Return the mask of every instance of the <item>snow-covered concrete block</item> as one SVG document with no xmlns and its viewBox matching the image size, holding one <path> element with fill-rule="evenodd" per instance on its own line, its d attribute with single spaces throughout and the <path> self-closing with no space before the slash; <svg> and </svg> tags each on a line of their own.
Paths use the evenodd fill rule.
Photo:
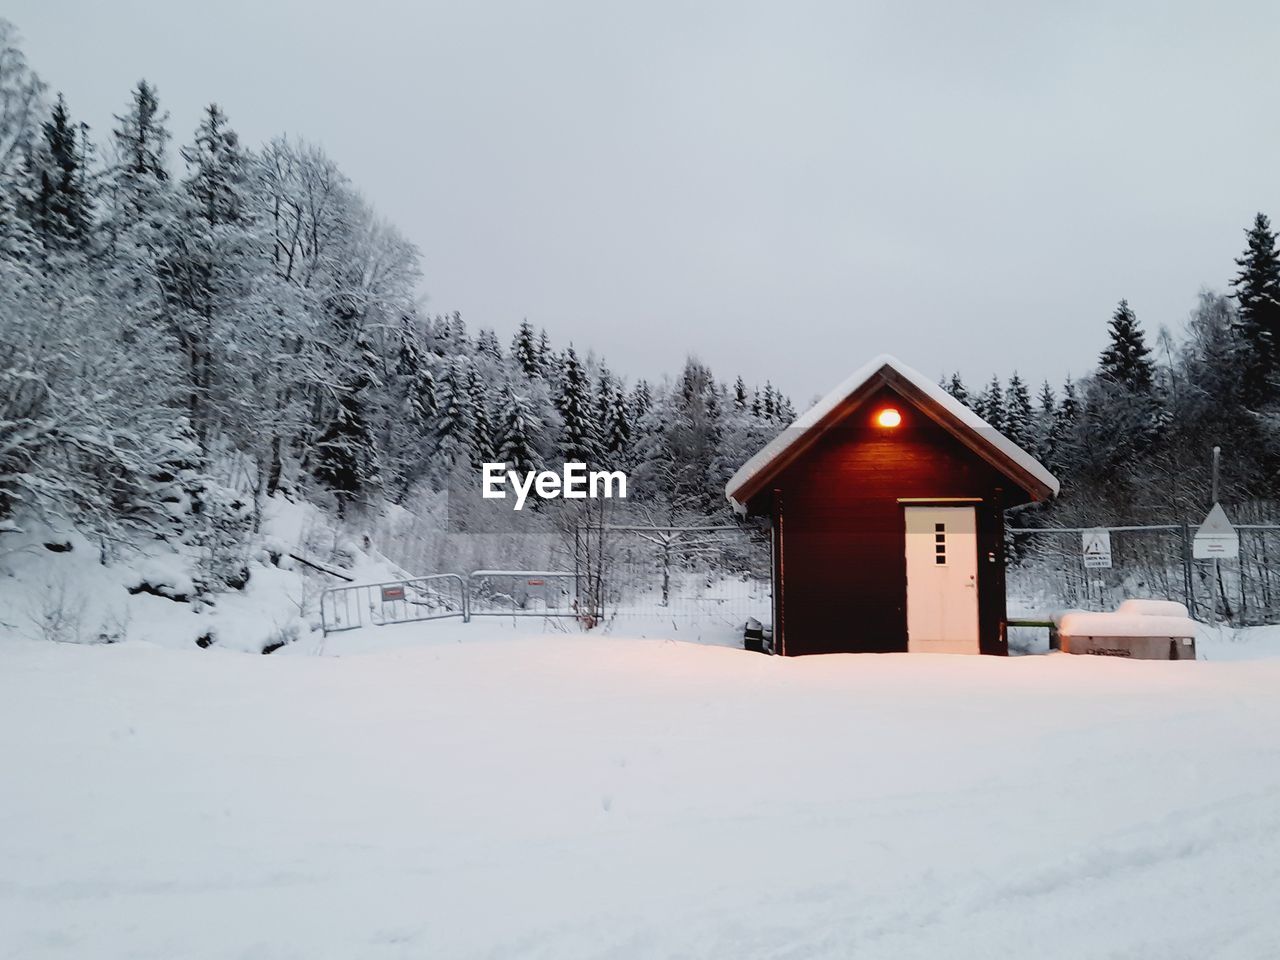
<svg viewBox="0 0 1280 960">
<path fill-rule="evenodd" d="M 1114 612 L 1072 612 L 1062 617 L 1058 630 L 1061 650 L 1071 653 L 1158 660 L 1195 660 L 1196 622 L 1185 616 L 1149 615 L 1118 611 Z"/>
</svg>

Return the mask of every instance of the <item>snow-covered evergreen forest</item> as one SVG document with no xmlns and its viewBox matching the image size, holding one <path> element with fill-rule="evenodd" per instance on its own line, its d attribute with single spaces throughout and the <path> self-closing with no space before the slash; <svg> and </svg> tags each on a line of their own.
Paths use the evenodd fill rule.
<svg viewBox="0 0 1280 960">
<path fill-rule="evenodd" d="M 1179 327 L 1161 323 L 1150 337 L 1129 302 L 1121 299 L 1110 318 L 1097 368 L 1081 377 L 1035 387 L 1014 372 L 1005 380 L 996 375 L 980 387 L 969 386 L 958 372 L 942 379 L 942 386 L 1023 447 L 1033 452 L 1063 480 L 1062 496 L 1051 503 L 1028 508 L 1018 521 L 1027 526 L 1155 523 L 1202 517 L 1210 502 L 1212 447 L 1223 448 L 1221 499 L 1249 517 L 1280 519 L 1271 502 L 1277 494 L 1280 447 L 1280 255 L 1268 216 L 1260 212 L 1248 227 L 1229 292 L 1202 288 L 1186 321 Z"/>
<path fill-rule="evenodd" d="M 526 321 L 508 343 L 490 329 L 470 329 L 460 313 L 426 311 L 423 294 L 432 287 L 414 244 L 370 206 L 321 146 L 292 136 L 244 145 L 231 118 L 212 102 L 199 118 L 170 118 L 159 88 L 146 80 L 123 92 L 113 128 L 93 131 L 76 118 L 75 108 L 24 60 L 16 28 L 0 20 L 0 531 L 19 532 L 29 522 L 69 525 L 98 545 L 104 564 L 143 543 L 167 542 L 199 559 L 198 589 L 215 594 L 244 581 L 244 557 L 272 497 L 324 504 L 340 522 L 371 527 L 390 507 L 444 528 L 442 504 L 459 475 L 474 487 L 480 462 L 505 461 L 522 471 L 574 459 L 630 472 L 635 519 L 660 524 L 731 523 L 722 488 L 730 473 L 796 415 L 791 401 L 772 386 L 722 378 L 694 358 L 661 382 L 627 381 L 586 344 L 563 343 Z M 1208 500 L 1210 448 L 1224 448 L 1223 498 L 1252 519 L 1271 518 L 1280 448 L 1275 428 L 1280 410 L 1280 259 L 1269 220 L 1261 213 L 1249 228 L 1230 291 L 1201 290 L 1187 321 L 1166 317 L 1149 333 L 1127 301 L 1097 319 L 1099 366 L 1063 383 L 1036 386 L 1005 370 L 979 388 L 955 373 L 943 385 L 1052 468 L 1064 482 L 1060 500 L 1021 512 L 1022 526 L 1165 522 L 1202 515 Z M 546 507 L 522 517 L 531 530 L 556 522 Z M 455 511 L 450 529 L 465 532 L 467 518 Z M 1035 351 L 1033 317 L 1022 350 Z"/>
<path fill-rule="evenodd" d="M 70 523 L 101 545 L 104 561 L 141 540 L 174 540 L 200 550 L 206 589 L 217 590 L 243 577 L 237 561 L 268 500 L 277 494 L 329 505 L 340 518 L 365 518 L 386 506 L 436 504 L 457 470 L 478 490 L 478 464 L 501 459 L 522 470 L 573 459 L 629 470 L 646 515 L 671 523 L 724 512 L 723 482 L 737 465 L 795 415 L 790 402 L 770 385 L 725 384 L 695 359 L 663 383 L 627 382 L 601 357 L 524 323 L 508 344 L 487 329 L 471 330 L 458 312 L 432 315 L 422 309 L 423 273 L 417 248 L 375 210 L 319 145 L 284 136 L 254 147 L 241 143 L 232 120 L 212 103 L 184 135 L 168 115 L 157 87 L 145 81 L 125 92 L 112 130 L 89 131 L 62 95 L 49 90 L 24 61 L 13 26 L 2 25 L 0 123 L 0 521 L 13 529 L 32 516 Z"/>
</svg>

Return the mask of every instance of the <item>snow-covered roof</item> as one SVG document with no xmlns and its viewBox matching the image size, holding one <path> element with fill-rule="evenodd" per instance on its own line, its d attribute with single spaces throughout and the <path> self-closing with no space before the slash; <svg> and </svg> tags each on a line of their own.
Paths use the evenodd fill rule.
<svg viewBox="0 0 1280 960">
<path fill-rule="evenodd" d="M 726 485 L 726 497 L 738 508 L 744 508 L 746 502 L 774 472 L 788 461 L 787 454 L 797 447 L 802 449 L 834 423 L 831 416 L 848 400 L 875 382 L 884 382 L 897 389 L 905 383 L 947 415 L 940 422 L 969 445 L 981 444 L 1013 474 L 1025 476 L 1042 489 L 1027 491 L 1033 494 L 1056 496 L 1060 488 L 1058 481 L 1036 458 L 991 426 L 971 409 L 932 380 L 891 355 L 881 354 L 858 369 L 802 415 L 738 469 Z"/>
</svg>

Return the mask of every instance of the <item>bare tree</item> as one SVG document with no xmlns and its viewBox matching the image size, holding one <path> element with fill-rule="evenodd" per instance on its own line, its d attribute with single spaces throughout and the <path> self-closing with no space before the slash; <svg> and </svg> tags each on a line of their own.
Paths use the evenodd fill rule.
<svg viewBox="0 0 1280 960">
<path fill-rule="evenodd" d="M 0 17 L 0 171 L 6 170 L 31 143 L 38 129 L 38 119 L 44 108 L 45 85 L 29 67 L 19 44 L 20 36 L 15 25 Z"/>
</svg>

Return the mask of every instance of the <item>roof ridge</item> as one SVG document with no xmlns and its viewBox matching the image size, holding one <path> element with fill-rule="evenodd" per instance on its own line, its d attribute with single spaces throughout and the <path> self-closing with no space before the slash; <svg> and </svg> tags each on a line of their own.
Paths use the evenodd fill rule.
<svg viewBox="0 0 1280 960">
<path fill-rule="evenodd" d="M 891 354 L 882 352 L 860 367 L 799 416 L 736 471 L 726 485 L 726 497 L 739 509 L 746 507 L 741 492 L 767 473 L 768 469 L 797 444 L 809 437 L 839 407 L 887 367 L 933 402 L 1010 464 L 1041 484 L 1051 497 L 1060 491 L 1059 481 L 1035 457 L 988 423 L 969 407 L 949 394 L 940 386 Z M 758 490 L 746 494 L 747 500 Z"/>
</svg>

